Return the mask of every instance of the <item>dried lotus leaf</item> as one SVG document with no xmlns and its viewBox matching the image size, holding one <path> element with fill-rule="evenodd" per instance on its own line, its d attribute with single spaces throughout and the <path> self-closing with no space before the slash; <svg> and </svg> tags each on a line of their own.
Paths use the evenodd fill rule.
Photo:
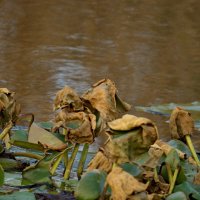
<svg viewBox="0 0 200 200">
<path fill-rule="evenodd" d="M 58 110 L 56 109 L 67 107 L 69 112 L 74 111 L 84 110 L 83 109 L 83 104 L 77 93 L 71 88 L 67 86 L 64 87 L 64 88 L 57 92 L 56 97 L 54 101 L 54 110 Z"/>
<path fill-rule="evenodd" d="M 13 93 L 6 88 L 0 88 L 0 93 L 1 93 L 8 94 L 6 95 Z"/>
<path fill-rule="evenodd" d="M 117 119 L 110 122 L 108 122 L 108 125 L 111 129 L 121 131 L 127 131 L 141 126 L 142 125 L 152 125 L 152 126 L 154 125 L 152 121 L 146 118 L 139 117 L 133 116 L 135 115 L 126 114 L 122 116 L 122 118 Z"/>
<path fill-rule="evenodd" d="M 136 193 L 142 192 L 146 190 L 148 185 L 140 182 L 130 174 L 124 171 L 123 170 L 122 168 L 118 167 L 114 167 L 107 177 L 107 182 L 111 188 L 112 192 L 112 199 L 115 200 L 126 200 L 131 194 Z"/>
<path fill-rule="evenodd" d="M 171 137 L 175 139 L 179 139 L 184 137 L 186 135 L 191 135 L 194 131 L 194 122 L 192 118 L 190 113 L 182 109 L 183 108 L 176 107 L 172 112 L 171 116 L 170 117 L 170 125 Z"/>
<path fill-rule="evenodd" d="M 88 165 L 88 166 L 87 170 L 90 171 L 96 169 L 102 170 L 108 173 L 109 172 L 111 171 L 113 163 L 110 159 L 105 156 L 103 151 L 98 151 L 94 158 L 92 159 Z"/>
<path fill-rule="evenodd" d="M 104 80 L 101 80 L 92 86 L 92 89 L 91 89 L 84 94 L 83 94 L 82 98 L 90 102 L 92 106 L 93 107 L 100 112 L 101 117 L 107 122 L 112 120 L 118 117 L 119 113 L 123 111 L 127 111 L 130 109 L 130 105 L 122 101 L 121 100 L 117 95 L 117 90 L 115 84 L 111 80 L 107 79 L 102 79 Z"/>
<path fill-rule="evenodd" d="M 58 127 L 63 126 L 66 130 L 67 131 L 66 135 L 66 139 L 69 141 L 77 143 L 92 143 L 94 140 L 94 136 L 95 136 L 94 132 L 96 127 L 96 119 L 95 115 L 82 112 L 76 112 L 68 113 L 64 108 L 58 115 L 56 119 L 56 123 L 53 129 L 55 130 Z"/>
</svg>

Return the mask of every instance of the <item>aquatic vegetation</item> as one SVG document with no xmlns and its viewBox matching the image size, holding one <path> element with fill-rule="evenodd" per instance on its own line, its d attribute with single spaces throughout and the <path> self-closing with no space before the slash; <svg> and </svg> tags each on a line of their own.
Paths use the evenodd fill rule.
<svg viewBox="0 0 200 200">
<path fill-rule="evenodd" d="M 149 119 L 123 113 L 130 109 L 130 105 L 120 99 L 114 82 L 108 79 L 103 79 L 96 83 L 81 96 L 73 89 L 67 86 L 56 93 L 53 107 L 56 117 L 50 122 L 34 123 L 34 114 L 20 114 L 20 106 L 14 98 L 14 94 L 5 88 L 0 88 L 0 125 L 2 130 L 0 134 L 0 189 L 3 199 L 36 199 L 48 193 L 50 199 L 57 197 L 52 195 L 62 195 L 62 191 L 72 192 L 76 199 L 86 200 L 101 199 L 125 200 L 130 199 L 200 199 L 200 186 L 199 159 L 190 137 L 194 134 L 195 124 L 190 113 L 178 107 L 173 110 L 170 117 L 170 132 L 172 140 L 165 142 L 160 137 L 156 124 Z M 91 154 L 89 148 L 101 134 L 106 134 L 108 139 L 95 153 Z M 8 183 L 9 173 L 18 174 L 17 183 Z M 16 126 L 23 122 L 23 126 Z"/>
</svg>

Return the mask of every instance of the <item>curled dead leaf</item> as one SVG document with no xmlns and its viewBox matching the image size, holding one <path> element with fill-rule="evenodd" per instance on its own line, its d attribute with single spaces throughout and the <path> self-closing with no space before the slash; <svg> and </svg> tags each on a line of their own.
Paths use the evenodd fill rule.
<svg viewBox="0 0 200 200">
<path fill-rule="evenodd" d="M 108 173 L 109 172 L 111 171 L 113 163 L 108 157 L 106 157 L 103 150 L 99 150 L 95 156 L 90 162 L 88 165 L 87 171 L 88 169 L 89 171 L 92 170 L 97 169 L 102 170 Z"/>
<path fill-rule="evenodd" d="M 171 137 L 176 139 L 180 139 L 184 137 L 186 135 L 191 135 L 194 131 L 194 122 L 192 118 L 190 113 L 186 111 L 179 107 L 176 107 L 172 112 L 171 116 L 170 117 L 170 125 Z"/>
<path fill-rule="evenodd" d="M 107 182 L 111 188 L 112 192 L 112 199 L 115 200 L 125 200 L 134 193 L 137 193 L 142 192 L 146 190 L 148 185 L 138 181 L 138 180 L 128 173 L 124 171 L 123 170 L 122 168 L 118 167 L 114 167 L 107 177 Z"/>
<path fill-rule="evenodd" d="M 155 145 L 158 145 L 162 150 L 165 154 L 166 155 L 168 155 L 171 150 L 174 149 L 174 148 L 165 142 L 161 140 L 157 140 L 155 143 Z M 175 149 L 177 152 L 179 156 L 179 158 L 184 159 L 187 157 L 185 153 L 175 148 Z"/>
<path fill-rule="evenodd" d="M 17 104 L 15 99 L 14 96 L 15 93 L 10 91 L 6 88 L 0 88 L 0 124 L 1 128 L 4 128 L 9 121 L 13 121 L 11 122 L 14 123 L 16 122 L 21 111 L 21 108 L 19 104 Z"/>
<path fill-rule="evenodd" d="M 121 118 L 108 123 L 108 125 L 110 128 L 108 132 L 110 136 L 110 141 L 105 145 L 105 149 L 110 158 L 112 158 L 115 162 L 119 163 L 123 162 L 127 162 L 131 161 L 137 156 L 148 151 L 151 145 L 157 140 L 158 136 L 157 128 L 156 127 L 150 120 L 143 118 L 138 118 L 134 116 L 130 115 L 126 115 Z"/>
<path fill-rule="evenodd" d="M 115 85 L 114 82 L 109 79 L 103 79 L 93 85 L 92 88 L 85 93 L 83 94 L 82 98 L 86 100 L 87 101 L 89 101 L 93 108 L 94 108 L 98 111 L 99 111 L 101 117 L 104 121 L 103 127 L 104 125 L 105 127 L 105 123 L 112 120 L 117 118 L 121 112 L 127 111 L 129 110 L 131 106 L 125 102 L 124 102 L 119 98 L 117 94 L 117 90 Z"/>
<path fill-rule="evenodd" d="M 57 92 L 56 97 L 54 101 L 54 110 L 56 110 L 62 108 L 67 108 L 69 112 L 75 111 L 79 111 L 84 109 L 83 106 L 83 104 L 77 93 L 71 88 L 67 86 L 64 87 L 64 88 Z"/>
<path fill-rule="evenodd" d="M 66 137 L 67 141 L 70 141 L 76 143 L 91 143 L 94 141 L 95 133 L 94 133 L 96 126 L 96 119 L 95 115 L 91 114 L 88 114 L 84 112 L 75 112 L 69 113 L 67 110 L 63 109 L 62 110 L 58 115 L 56 119 L 57 124 L 56 122 L 54 129 L 60 126 L 64 127 L 66 130 Z"/>
</svg>

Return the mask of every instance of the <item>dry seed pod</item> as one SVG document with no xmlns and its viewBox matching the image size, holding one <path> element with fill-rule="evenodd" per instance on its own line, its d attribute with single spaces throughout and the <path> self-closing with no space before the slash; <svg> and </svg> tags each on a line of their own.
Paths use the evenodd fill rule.
<svg viewBox="0 0 200 200">
<path fill-rule="evenodd" d="M 182 109 L 183 108 L 176 107 L 172 112 L 171 116 L 170 117 L 170 123 L 171 137 L 175 139 L 180 139 L 184 138 L 185 135 L 191 135 L 194 131 L 194 122 L 192 118 L 190 113 Z"/>
</svg>

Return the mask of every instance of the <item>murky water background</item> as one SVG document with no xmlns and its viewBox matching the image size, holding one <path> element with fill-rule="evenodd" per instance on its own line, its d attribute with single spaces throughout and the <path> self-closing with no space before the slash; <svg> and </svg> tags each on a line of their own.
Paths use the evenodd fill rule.
<svg viewBox="0 0 200 200">
<path fill-rule="evenodd" d="M 144 113 L 139 113 L 134 110 L 134 106 L 141 105 L 146 106 L 173 102 L 178 103 L 186 103 L 200 100 L 200 22 L 200 0 L 164 0 L 160 1 L 152 0 L 83 0 L 14 0 L 0 0 L 0 87 L 6 87 L 16 92 L 18 101 L 22 104 L 23 112 L 34 112 L 37 121 L 48 120 L 53 117 L 52 102 L 56 92 L 64 86 L 69 85 L 81 93 L 89 88 L 91 84 L 105 77 L 112 79 L 116 84 L 122 98 L 133 105 L 132 113 L 143 116 L 147 116 L 156 121 L 161 131 L 165 129 L 165 118 Z"/>
</svg>

